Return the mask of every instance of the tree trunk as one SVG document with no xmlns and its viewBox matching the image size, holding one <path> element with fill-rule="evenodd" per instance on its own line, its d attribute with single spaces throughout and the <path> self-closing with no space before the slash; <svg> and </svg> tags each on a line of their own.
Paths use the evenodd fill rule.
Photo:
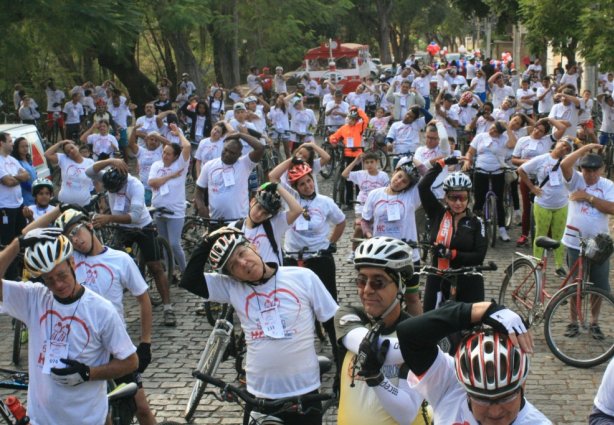
<svg viewBox="0 0 614 425">
<path fill-rule="evenodd" d="M 392 62 L 389 45 L 391 38 L 391 33 L 389 19 L 393 4 L 392 0 L 377 0 L 376 4 L 378 24 L 378 40 L 381 63 L 386 64 Z M 397 57 L 396 60 L 400 61 L 404 59 Z"/>
<path fill-rule="evenodd" d="M 238 25 L 224 25 L 221 18 L 208 26 L 209 30 L 213 49 L 214 67 L 217 82 L 221 83 L 228 89 L 240 84 L 240 71 L 238 41 Z M 238 19 L 237 0 L 230 2 L 221 2 L 219 13 L 229 18 L 236 24 L 238 24 Z"/>
<path fill-rule="evenodd" d="M 191 79 L 195 84 L 197 88 L 197 93 L 202 97 L 206 92 L 201 70 L 189 45 L 188 36 L 185 31 L 168 31 L 162 30 L 163 37 L 167 39 L 172 47 L 175 57 L 177 65 L 177 83 L 179 81 L 181 74 L 185 72 L 189 74 Z"/>
</svg>

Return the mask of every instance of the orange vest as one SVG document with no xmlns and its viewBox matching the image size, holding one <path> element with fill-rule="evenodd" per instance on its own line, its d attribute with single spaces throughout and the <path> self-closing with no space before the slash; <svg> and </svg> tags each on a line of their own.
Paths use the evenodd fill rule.
<svg viewBox="0 0 614 425">
<path fill-rule="evenodd" d="M 363 110 L 358 109 L 358 113 L 361 118 L 354 125 L 346 124 L 339 128 L 330 138 L 331 143 L 336 144 L 341 139 L 346 148 L 344 152 L 344 157 L 358 157 L 363 151 L 363 149 L 352 149 L 350 146 L 354 148 L 362 148 L 362 133 L 367 127 L 369 119 Z"/>
</svg>

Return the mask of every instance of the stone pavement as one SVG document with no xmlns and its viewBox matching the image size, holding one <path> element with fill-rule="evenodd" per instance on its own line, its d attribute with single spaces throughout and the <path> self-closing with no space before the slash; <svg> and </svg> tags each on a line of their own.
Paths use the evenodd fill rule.
<svg viewBox="0 0 614 425">
<path fill-rule="evenodd" d="M 211 329 L 205 318 L 193 313 L 200 304 L 199 299 L 178 288 L 172 287 L 172 297 L 178 321 L 176 329 L 162 326 L 162 307 L 154 308 L 154 322 L 153 361 L 144 375 L 144 383 L 150 404 L 159 421 L 170 419 L 182 422 L 183 413 L 193 382 L 190 374 L 197 362 Z M 532 359 L 531 370 L 526 389 L 527 397 L 556 424 L 586 424 L 586 418 L 606 365 L 602 365 L 588 370 L 572 368 L 562 363 L 551 354 L 544 341 L 542 329 L 535 329 L 536 352 Z M 353 213 L 349 213 L 347 226 L 337 254 L 337 267 L 339 303 L 358 303 L 356 289 L 352 282 L 353 267 L 345 262 L 349 249 L 349 240 Z M 219 402 L 208 396 L 201 401 L 194 424 L 241 424 L 241 409 L 233 404 Z M 490 249 L 486 260 L 496 261 L 500 270 L 486 274 L 487 299 L 497 296 L 504 270 L 510 263 L 517 248 L 513 242 L 505 243 L 500 242 L 494 250 Z M 0 335 L 5 336 L 0 341 L 0 367 L 12 367 L 10 362 L 12 345 L 11 319 L 6 316 L 0 316 Z M 138 312 L 132 299 L 126 301 L 127 321 L 131 335 L 138 336 Z M 235 377 L 232 360 L 220 365 L 219 374 L 224 380 L 232 381 Z M 329 411 L 326 424 L 336 424 L 335 411 Z M 331 357 L 330 347 L 317 344 L 321 352 Z M 515 225 L 511 232 L 512 242 L 519 236 L 519 230 Z M 331 385 L 331 377 L 326 375 L 323 387 L 328 390 Z M 323 183 L 323 193 L 329 193 L 329 184 Z M 27 359 L 24 349 L 22 360 L 24 369 Z M 0 396 L 7 396 L 7 391 L 0 390 Z M 25 401 L 25 393 L 20 396 Z"/>
</svg>

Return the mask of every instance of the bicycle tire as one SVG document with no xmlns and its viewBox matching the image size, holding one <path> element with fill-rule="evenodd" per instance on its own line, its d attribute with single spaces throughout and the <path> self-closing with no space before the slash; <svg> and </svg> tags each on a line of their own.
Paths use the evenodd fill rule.
<svg viewBox="0 0 614 425">
<path fill-rule="evenodd" d="M 532 325 L 536 314 L 534 310 L 538 302 L 540 285 L 540 280 L 537 272 L 535 269 L 535 263 L 526 258 L 520 258 L 515 260 L 507 267 L 499 293 L 499 304 L 504 305 L 518 313 L 522 318 Z"/>
<path fill-rule="evenodd" d="M 196 369 L 200 371 L 201 373 L 213 376 L 226 349 L 227 348 L 220 337 L 212 335 L 215 339 L 212 344 L 207 346 L 203 351 Z M 196 379 L 189 397 L 184 416 L 186 422 L 190 423 L 206 389 L 206 383 L 198 379 Z"/>
<path fill-rule="evenodd" d="M 14 365 L 19 366 L 20 362 L 20 358 L 22 342 L 21 334 L 23 329 L 25 325 L 20 321 L 14 318 L 14 333 L 13 344 L 12 357 L 12 361 Z"/>
<path fill-rule="evenodd" d="M 570 321 L 569 317 L 571 308 L 576 302 L 576 296 L 577 284 L 570 285 L 556 293 L 548 305 L 544 320 L 544 335 L 547 344 L 552 353 L 560 360 L 569 365 L 580 368 L 589 368 L 606 362 L 614 356 L 614 323 L 608 319 L 614 316 L 614 297 L 609 293 L 593 286 L 589 283 L 584 283 L 585 287 L 581 289 L 581 310 L 584 315 L 584 323 L 578 323 L 579 328 L 577 336 L 571 337 L 565 336 L 566 327 Z M 598 298 L 600 302 L 600 315 L 601 319 L 599 324 L 605 337 L 603 340 L 595 339 L 588 328 L 591 309 Z"/>
<path fill-rule="evenodd" d="M 171 246 L 167 240 L 159 236 L 156 239 L 161 248 L 162 264 L 166 271 L 167 277 L 169 283 L 173 280 L 174 265 L 174 258 Z"/>
<path fill-rule="evenodd" d="M 498 222 L 497 217 L 496 196 L 491 196 L 487 198 L 490 221 L 488 224 L 492 235 L 490 242 L 491 247 L 495 249 L 497 238 Z"/>
<path fill-rule="evenodd" d="M 181 240 L 182 245 L 183 249 L 186 254 L 191 254 L 202 241 L 203 235 L 206 234 L 208 229 L 206 225 L 201 222 L 197 220 L 191 219 L 186 220 L 182 229 Z"/>
<path fill-rule="evenodd" d="M 606 171 L 607 177 L 609 180 L 612 176 L 612 172 L 614 167 L 614 146 L 610 141 L 606 146 L 606 153 L 605 157 L 606 161 Z"/>
<path fill-rule="evenodd" d="M 208 323 L 212 326 L 215 326 L 216 321 L 221 318 L 225 316 L 228 310 L 228 305 L 226 304 L 209 301 L 205 301 L 203 306 Z"/>
<path fill-rule="evenodd" d="M 343 199 L 345 192 L 345 179 L 341 175 L 341 171 L 340 168 L 336 174 L 335 179 L 333 183 L 333 200 L 340 208 L 343 204 Z"/>
<path fill-rule="evenodd" d="M 505 218 L 504 223 L 505 227 L 509 229 L 512 225 L 513 215 L 513 201 L 511 193 L 511 186 L 507 184 L 504 186 L 503 201 L 505 214 Z"/>
<path fill-rule="evenodd" d="M 322 149 L 331 157 L 330 162 L 325 165 L 321 167 L 320 174 L 324 179 L 330 178 L 336 165 L 335 148 L 328 142 L 324 142 L 322 145 Z"/>
</svg>

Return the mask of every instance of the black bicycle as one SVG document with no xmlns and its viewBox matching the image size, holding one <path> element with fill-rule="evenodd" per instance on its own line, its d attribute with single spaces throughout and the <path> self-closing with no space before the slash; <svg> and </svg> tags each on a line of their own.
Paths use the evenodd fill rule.
<svg viewBox="0 0 614 425">
<path fill-rule="evenodd" d="M 5 423 L 9 425 L 25 425 L 30 423 L 30 421 L 26 414 L 25 409 L 15 409 L 15 406 L 21 404 L 18 398 L 14 396 L 9 396 L 4 401 L 0 398 L 0 418 Z M 0 369 L 0 388 L 21 391 L 27 391 L 29 382 L 29 377 L 27 372 L 4 369 Z M 12 411 L 16 411 L 14 415 Z"/>
</svg>

